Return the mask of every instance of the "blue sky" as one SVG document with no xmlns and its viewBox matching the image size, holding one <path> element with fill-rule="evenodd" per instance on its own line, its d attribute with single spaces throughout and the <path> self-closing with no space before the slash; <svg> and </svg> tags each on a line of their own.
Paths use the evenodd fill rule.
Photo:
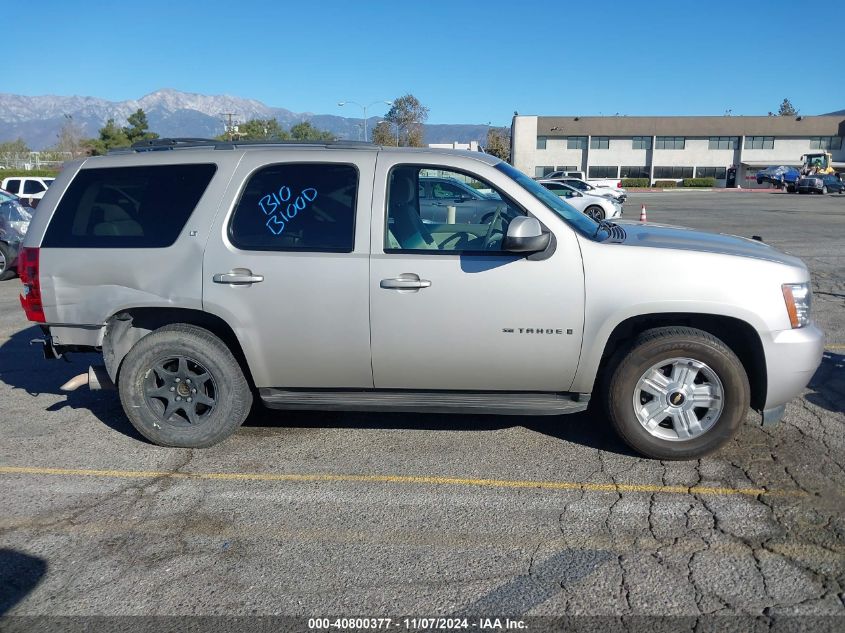
<svg viewBox="0 0 845 633">
<path fill-rule="evenodd" d="M 339 99 L 368 103 L 412 93 L 430 108 L 429 123 L 508 123 L 514 110 L 524 114 L 722 115 L 728 108 L 735 114 L 766 114 L 788 96 L 804 115 L 845 109 L 845 74 L 834 53 L 841 29 L 826 29 L 820 21 L 800 19 L 800 3 L 768 0 L 764 3 L 612 2 L 520 2 L 441 0 L 255 2 L 154 0 L 118 2 L 40 0 L 36 11 L 31 2 L 4 0 L 4 24 L 24 26 L 15 37 L 16 45 L 4 46 L 5 62 L 0 91 L 25 95 L 76 94 L 118 100 L 136 98 L 163 87 L 207 94 L 232 94 L 296 111 L 361 116 L 351 108 L 337 108 Z M 376 105 L 368 113 L 382 114 Z"/>
</svg>

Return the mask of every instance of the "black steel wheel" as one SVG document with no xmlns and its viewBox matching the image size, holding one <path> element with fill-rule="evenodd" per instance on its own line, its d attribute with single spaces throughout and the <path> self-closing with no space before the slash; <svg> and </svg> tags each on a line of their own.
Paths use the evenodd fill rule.
<svg viewBox="0 0 845 633">
<path fill-rule="evenodd" d="M 206 329 L 186 324 L 173 324 L 158 329 L 140 339 L 124 358 L 119 371 L 118 386 L 124 410 L 131 423 L 147 439 L 159 445 L 195 448 L 211 446 L 231 435 L 245 420 L 252 404 L 252 391 L 237 360 L 224 342 Z"/>
</svg>

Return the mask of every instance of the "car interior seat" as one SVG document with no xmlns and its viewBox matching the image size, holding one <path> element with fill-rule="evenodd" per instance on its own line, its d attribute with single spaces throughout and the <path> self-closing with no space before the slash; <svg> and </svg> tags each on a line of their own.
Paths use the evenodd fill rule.
<svg viewBox="0 0 845 633">
<path fill-rule="evenodd" d="M 416 181 L 414 169 L 396 169 L 391 176 L 388 202 L 389 212 L 389 231 L 402 249 L 417 249 L 436 250 L 438 246 L 418 214 L 418 187 Z"/>
</svg>

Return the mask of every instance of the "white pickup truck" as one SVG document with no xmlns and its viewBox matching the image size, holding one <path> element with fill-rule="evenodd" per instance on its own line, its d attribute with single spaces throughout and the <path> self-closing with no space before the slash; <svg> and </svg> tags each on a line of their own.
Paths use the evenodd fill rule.
<svg viewBox="0 0 845 633">
<path fill-rule="evenodd" d="M 617 178 L 587 178 L 585 172 L 577 171 L 555 171 L 543 177 L 547 179 L 572 178 L 584 181 L 598 188 L 621 189 L 621 179 Z"/>
</svg>

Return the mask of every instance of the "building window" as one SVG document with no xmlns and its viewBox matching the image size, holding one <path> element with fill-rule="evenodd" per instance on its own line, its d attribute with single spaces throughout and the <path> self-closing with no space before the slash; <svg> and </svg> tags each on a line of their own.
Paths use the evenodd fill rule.
<svg viewBox="0 0 845 633">
<path fill-rule="evenodd" d="M 685 149 L 685 137 L 658 136 L 656 140 L 656 149 L 679 149 L 681 150 Z"/>
<path fill-rule="evenodd" d="M 698 178 L 712 177 L 718 180 L 722 180 L 726 179 L 726 167 L 696 167 L 695 173 Z"/>
<path fill-rule="evenodd" d="M 648 136 L 636 136 L 632 138 L 632 149 L 642 149 L 647 150 L 651 149 L 652 137 Z"/>
<path fill-rule="evenodd" d="M 544 177 L 554 171 L 553 166 L 535 166 L 535 177 L 539 178 Z"/>
<path fill-rule="evenodd" d="M 571 136 L 567 138 L 567 149 L 571 149 L 582 150 L 586 148 L 586 141 L 587 137 L 583 136 Z"/>
<path fill-rule="evenodd" d="M 770 136 L 746 136 L 745 138 L 744 149 L 774 149 L 774 137 Z"/>
<path fill-rule="evenodd" d="M 620 169 L 620 178 L 650 178 L 649 168 L 646 166 L 622 166 Z"/>
<path fill-rule="evenodd" d="M 544 150 L 547 149 L 547 138 L 545 137 L 537 137 L 536 149 L 540 150 Z"/>
<path fill-rule="evenodd" d="M 590 166 L 588 172 L 588 178 L 618 178 L 618 166 Z"/>
<path fill-rule="evenodd" d="M 656 166 L 654 169 L 654 179 L 660 179 L 665 178 L 670 179 L 693 178 L 693 167 L 671 166 Z"/>
<path fill-rule="evenodd" d="M 592 136 L 590 142 L 590 149 L 609 149 L 609 137 L 597 136 Z"/>
<path fill-rule="evenodd" d="M 842 137 L 832 136 L 827 136 L 825 137 L 811 137 L 810 142 L 810 149 L 829 150 L 839 150 L 842 146 Z"/>
<path fill-rule="evenodd" d="M 575 171 L 579 170 L 577 166 L 565 165 L 567 166 L 557 166 L 555 167 L 555 171 L 562 171 L 564 172 Z"/>
<path fill-rule="evenodd" d="M 717 137 L 709 137 L 709 150 L 734 150 L 738 148 L 739 142 L 738 137 L 724 136 Z"/>
</svg>

